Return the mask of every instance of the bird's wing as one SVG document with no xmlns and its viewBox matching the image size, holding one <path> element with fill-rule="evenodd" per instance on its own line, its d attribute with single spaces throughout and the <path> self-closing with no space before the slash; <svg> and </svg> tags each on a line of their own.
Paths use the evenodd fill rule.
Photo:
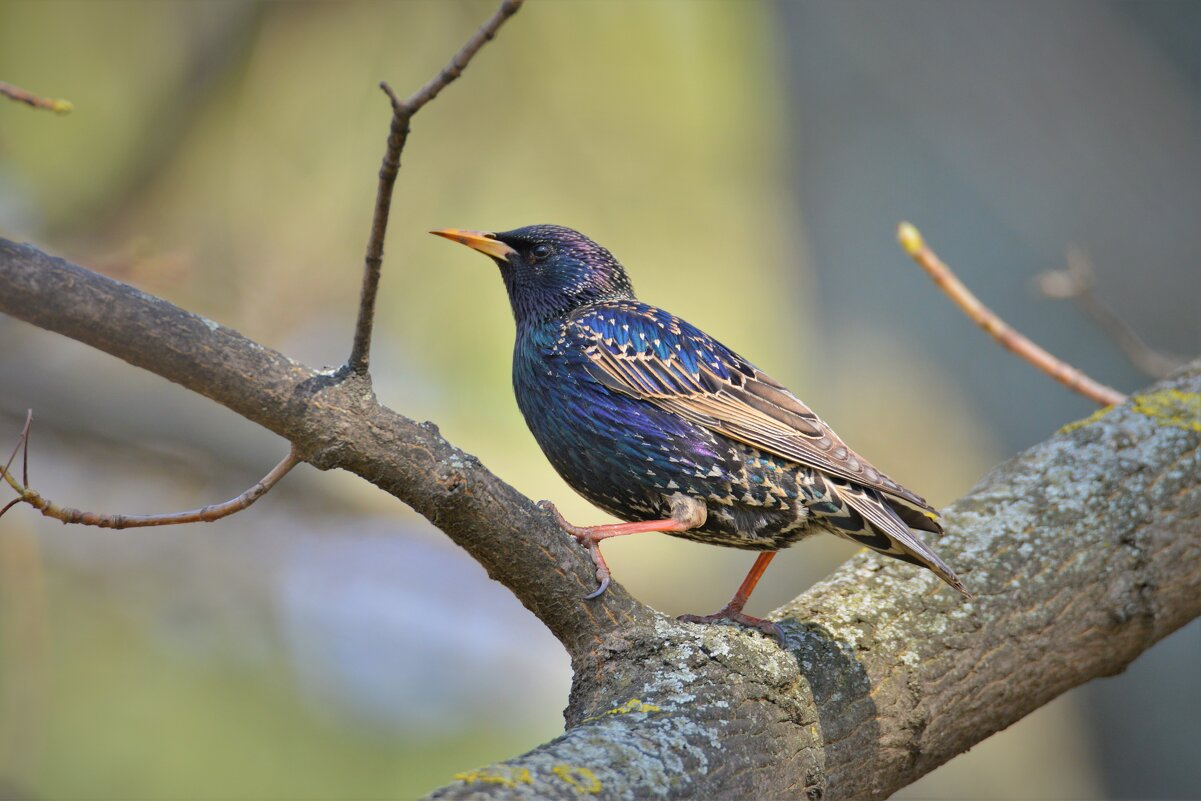
<svg viewBox="0 0 1201 801">
<path fill-rule="evenodd" d="M 586 353 L 588 374 L 611 390 L 642 399 L 732 439 L 819 470 L 933 512 L 927 501 L 886 476 L 845 445 L 826 423 L 783 386 L 701 330 L 660 309 L 635 301 L 612 301 L 584 306 L 569 317 L 565 333 Z"/>
</svg>

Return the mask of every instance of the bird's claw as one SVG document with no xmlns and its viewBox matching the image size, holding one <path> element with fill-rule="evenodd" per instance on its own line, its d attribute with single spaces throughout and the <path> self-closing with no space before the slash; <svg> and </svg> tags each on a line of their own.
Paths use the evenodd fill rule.
<svg viewBox="0 0 1201 801">
<path fill-rule="evenodd" d="M 583 599 L 590 600 L 597 598 L 604 594 L 610 584 L 610 577 L 607 573 L 603 575 L 601 569 L 597 569 L 597 577 L 600 585 L 593 591 L 583 596 Z"/>
<path fill-rule="evenodd" d="M 591 529 L 584 527 L 578 527 L 568 523 L 550 500 L 540 500 L 536 505 L 539 509 L 552 515 L 560 528 L 567 533 L 588 551 L 596 567 L 596 575 L 599 585 L 595 590 L 583 596 L 584 600 L 590 600 L 600 597 L 608 588 L 611 582 L 611 575 L 606 563 L 599 549 L 599 540 L 593 538 Z"/>
<path fill-rule="evenodd" d="M 577 536 L 577 541 L 587 549 L 596 567 L 596 575 L 599 585 L 594 591 L 583 596 L 586 601 L 600 597 L 608 588 L 611 582 L 611 575 L 603 556 L 600 551 L 598 540 Z"/>
</svg>

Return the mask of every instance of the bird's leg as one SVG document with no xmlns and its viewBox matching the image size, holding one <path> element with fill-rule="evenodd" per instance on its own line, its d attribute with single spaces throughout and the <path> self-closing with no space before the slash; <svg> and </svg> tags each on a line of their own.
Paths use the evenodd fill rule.
<svg viewBox="0 0 1201 801">
<path fill-rule="evenodd" d="M 760 554 L 730 602 L 718 612 L 710 615 L 682 615 L 677 619 L 686 622 L 708 623 L 720 620 L 728 620 L 757 629 L 783 642 L 783 633 L 778 624 L 771 621 L 746 615 L 742 611 L 753 590 L 777 552 L 767 551 Z"/>
<path fill-rule="evenodd" d="M 647 532 L 681 532 L 702 526 L 707 518 L 707 509 L 702 501 L 676 492 L 670 499 L 672 516 L 666 519 L 581 527 L 568 523 L 550 501 L 539 501 L 539 507 L 552 513 L 558 525 L 588 550 L 596 567 L 596 576 L 599 583 L 598 588 L 583 598 L 590 599 L 598 597 L 605 592 L 611 582 L 611 574 L 599 547 L 600 541 L 612 537 Z"/>
</svg>

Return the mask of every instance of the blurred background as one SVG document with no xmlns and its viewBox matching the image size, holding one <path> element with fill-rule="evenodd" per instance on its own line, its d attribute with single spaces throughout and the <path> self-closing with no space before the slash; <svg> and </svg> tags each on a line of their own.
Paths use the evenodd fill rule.
<svg viewBox="0 0 1201 801">
<path fill-rule="evenodd" d="M 576 522 L 604 520 L 554 475 L 524 427 L 510 390 L 511 317 L 499 278 L 484 258 L 424 234 L 437 227 L 504 229 L 545 221 L 579 227 L 623 259 L 642 297 L 681 313 L 782 379 L 876 464 L 942 506 L 966 491 L 991 467 L 1093 408 L 1001 350 L 963 318 L 895 246 L 895 224 L 909 218 L 986 303 L 1049 350 L 1126 392 L 1150 383 L 1073 304 L 1041 298 L 1031 282 L 1076 247 L 1094 264 L 1098 294 L 1157 349 L 1185 355 L 1201 352 L 1201 8 L 1191 0 L 1018 2 L 529 2 L 464 75 L 415 120 L 394 203 L 372 367 L 380 400 L 412 418 L 436 420 L 445 435 L 532 498 L 551 498 Z M 0 798 L 407 798 L 452 780 L 454 773 L 518 753 L 560 733 L 570 679 L 567 655 L 515 599 L 423 519 L 362 480 L 302 467 L 251 510 L 214 525 L 122 532 L 60 526 L 18 506 L 0 522 Z M 0 232 L 160 295 L 313 366 L 339 364 L 347 353 L 389 108 L 376 83 L 387 78 L 403 96 L 425 82 L 492 10 L 492 1 L 295 3 L 0 0 L 0 79 L 76 105 L 63 118 L 0 100 Z M 26 407 L 36 410 L 30 461 L 34 486 L 51 499 L 97 511 L 147 513 L 191 508 L 237 495 L 284 456 L 286 443 L 207 401 L 66 339 L 0 317 L 0 443 L 15 441 Z M 1125 674 L 1075 690 L 900 793 L 899 798 L 1093 799 L 1201 797 L 1197 736 L 1201 627 L 1195 622 L 1146 653 Z M 649 534 L 605 545 L 616 577 L 665 613 L 709 612 L 727 601 L 753 557 Z M 825 536 L 786 552 L 768 574 L 750 612 L 764 614 L 830 572 L 855 549 Z"/>
</svg>

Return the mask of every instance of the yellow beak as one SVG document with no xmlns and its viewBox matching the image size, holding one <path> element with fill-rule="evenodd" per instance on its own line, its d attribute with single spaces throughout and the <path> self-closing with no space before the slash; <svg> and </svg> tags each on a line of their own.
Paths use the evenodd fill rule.
<svg viewBox="0 0 1201 801">
<path fill-rule="evenodd" d="M 478 231 L 454 229 L 433 230 L 430 233 L 458 242 L 497 259 L 508 261 L 510 256 L 518 252 L 508 245 L 496 239 L 493 233 Z"/>
</svg>

